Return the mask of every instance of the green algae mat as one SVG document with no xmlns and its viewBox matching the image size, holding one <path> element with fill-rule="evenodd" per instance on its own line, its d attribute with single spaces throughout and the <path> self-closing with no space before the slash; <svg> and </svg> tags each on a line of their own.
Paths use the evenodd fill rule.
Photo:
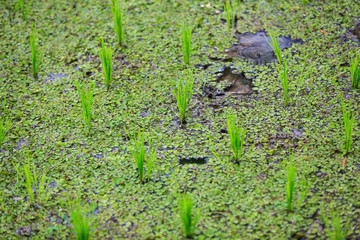
<svg viewBox="0 0 360 240">
<path fill-rule="evenodd" d="M 355 0 L 265 1 L 128 0 L 117 6 L 124 25 L 117 33 L 114 28 L 114 1 L 78 0 L 0 0 L 0 9 L 0 239 L 183 239 L 187 238 L 200 239 L 360 239 L 360 146 L 359 141 L 360 93 L 352 70 L 360 53 L 360 3 Z M 187 105 L 183 122 L 179 113 L 179 92 Z M 277 59 L 271 37 L 279 44 L 281 63 Z M 234 158 L 234 145 L 243 147 Z M 241 137 L 230 141 L 229 133 Z M 189 215 L 183 214 L 186 209 L 191 210 Z"/>
</svg>

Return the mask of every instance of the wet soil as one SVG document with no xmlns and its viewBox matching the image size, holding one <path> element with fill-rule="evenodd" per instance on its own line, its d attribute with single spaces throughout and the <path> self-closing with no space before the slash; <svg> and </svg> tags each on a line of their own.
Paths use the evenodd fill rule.
<svg viewBox="0 0 360 240">
<path fill-rule="evenodd" d="M 277 59 L 270 45 L 271 39 L 269 35 L 268 37 L 264 31 L 261 31 L 254 34 L 249 32 L 242 34 L 236 33 L 235 38 L 239 41 L 228 49 L 225 53 L 227 58 L 241 58 L 256 62 L 258 65 L 276 61 Z M 302 43 L 302 40 L 298 39 L 293 39 L 289 37 L 279 36 L 279 42 L 281 49 L 289 48 L 292 44 L 297 43 Z"/>
<path fill-rule="evenodd" d="M 225 96 L 230 94 L 233 95 L 248 95 L 256 92 L 253 89 L 252 80 L 246 77 L 244 72 L 238 73 L 238 70 L 231 67 L 225 66 L 215 72 L 217 76 L 216 80 L 208 83 L 204 90 L 206 94 L 209 98 L 220 97 Z"/>
<path fill-rule="evenodd" d="M 350 30 L 350 34 L 351 33 L 356 37 L 359 42 L 360 40 L 360 21 L 356 23 L 355 22 L 355 26 L 354 28 Z"/>
</svg>

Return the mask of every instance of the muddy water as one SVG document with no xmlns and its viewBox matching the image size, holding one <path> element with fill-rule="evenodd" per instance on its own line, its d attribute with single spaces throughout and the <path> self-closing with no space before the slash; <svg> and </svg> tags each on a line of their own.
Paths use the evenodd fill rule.
<svg viewBox="0 0 360 240">
<path fill-rule="evenodd" d="M 252 33 L 236 34 L 235 38 L 239 41 L 229 49 L 225 53 L 228 58 L 241 58 L 248 59 L 257 63 L 258 64 L 264 64 L 276 61 L 277 59 L 271 47 L 268 42 L 271 42 L 271 38 L 266 35 L 264 31 L 261 31 L 254 34 Z M 281 49 L 289 48 L 294 43 L 302 43 L 302 40 L 296 39 L 292 39 L 288 37 L 280 36 L 279 38 L 279 42 Z"/>
<path fill-rule="evenodd" d="M 237 69 L 230 67 L 223 67 L 218 70 L 215 73 L 217 76 L 216 80 L 208 84 L 205 90 L 207 96 L 211 98 L 218 97 L 222 97 L 230 94 L 233 95 L 246 95 L 251 94 L 256 92 L 252 88 L 252 80 L 247 78 L 243 72 L 239 73 Z"/>
</svg>

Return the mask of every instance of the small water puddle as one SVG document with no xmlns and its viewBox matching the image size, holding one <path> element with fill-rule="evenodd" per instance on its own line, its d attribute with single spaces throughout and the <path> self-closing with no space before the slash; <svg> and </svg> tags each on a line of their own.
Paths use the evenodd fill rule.
<svg viewBox="0 0 360 240">
<path fill-rule="evenodd" d="M 187 158 L 179 158 L 179 163 L 180 165 L 191 164 L 206 164 L 208 161 L 208 157 L 191 157 Z"/>
<path fill-rule="evenodd" d="M 250 60 L 255 62 L 260 65 L 260 64 L 264 64 L 276 61 L 277 59 L 271 47 L 268 42 L 272 42 L 270 36 L 267 36 L 263 30 L 254 34 L 252 33 L 236 34 L 234 38 L 238 39 L 238 43 L 235 44 L 225 52 L 226 58 L 242 58 Z M 279 42 L 281 49 L 289 48 L 294 43 L 302 43 L 302 39 L 291 39 L 290 37 L 280 36 L 279 38 Z"/>
</svg>

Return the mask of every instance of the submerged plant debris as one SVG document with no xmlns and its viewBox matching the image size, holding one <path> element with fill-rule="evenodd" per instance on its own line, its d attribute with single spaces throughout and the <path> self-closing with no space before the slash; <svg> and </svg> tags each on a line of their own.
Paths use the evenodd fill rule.
<svg viewBox="0 0 360 240">
<path fill-rule="evenodd" d="M 82 208 L 80 219 L 86 217 L 91 239 L 186 239 L 179 213 L 179 196 L 189 196 L 194 212 L 199 209 L 200 218 L 192 233 L 193 239 L 326 239 L 338 226 L 341 232 L 349 220 L 347 239 L 360 239 L 360 91 L 352 88 L 350 68 L 351 59 L 360 56 L 359 27 L 360 4 L 354 0 L 269 1 L 132 0 L 119 1 L 119 8 L 125 19 L 120 32 L 127 41 L 118 41 L 110 1 L 40 0 L 36 1 L 0 0 L 0 124 L 11 122 L 9 131 L 2 131 L 0 155 L 0 239 L 76 239 L 71 209 L 76 205 Z M 185 121 L 180 123 L 174 87 L 189 69 L 194 81 Z M 227 121 L 230 114 L 236 125 L 245 131 L 242 151 L 235 162 Z M 276 57 L 268 42 L 268 32 L 280 37 L 281 59 L 286 62 L 288 81 L 286 104 L 282 82 L 283 64 L 277 64 Z M 112 49 L 111 84 L 106 84 L 99 54 L 102 39 Z M 36 21 L 36 46 L 43 53 L 36 78 L 33 74 L 30 36 Z M 94 86 L 91 108 L 84 110 L 75 82 L 80 86 Z M 183 56 L 181 28 L 184 24 L 192 28 L 188 62 Z M 287 201 L 287 167 L 290 160 L 296 170 L 290 206 Z M 136 137 L 143 132 L 146 138 L 141 143 L 144 159 L 137 165 L 133 155 L 137 147 L 129 138 Z M 341 98 L 353 124 L 351 137 L 345 135 Z M 228 2 L 231 24 L 223 24 L 219 19 L 225 19 L 224 4 Z M 82 109 L 87 115 L 86 132 Z M 298 81 L 308 71 L 303 81 Z M 345 140 L 352 139 L 351 146 Z"/>
</svg>

